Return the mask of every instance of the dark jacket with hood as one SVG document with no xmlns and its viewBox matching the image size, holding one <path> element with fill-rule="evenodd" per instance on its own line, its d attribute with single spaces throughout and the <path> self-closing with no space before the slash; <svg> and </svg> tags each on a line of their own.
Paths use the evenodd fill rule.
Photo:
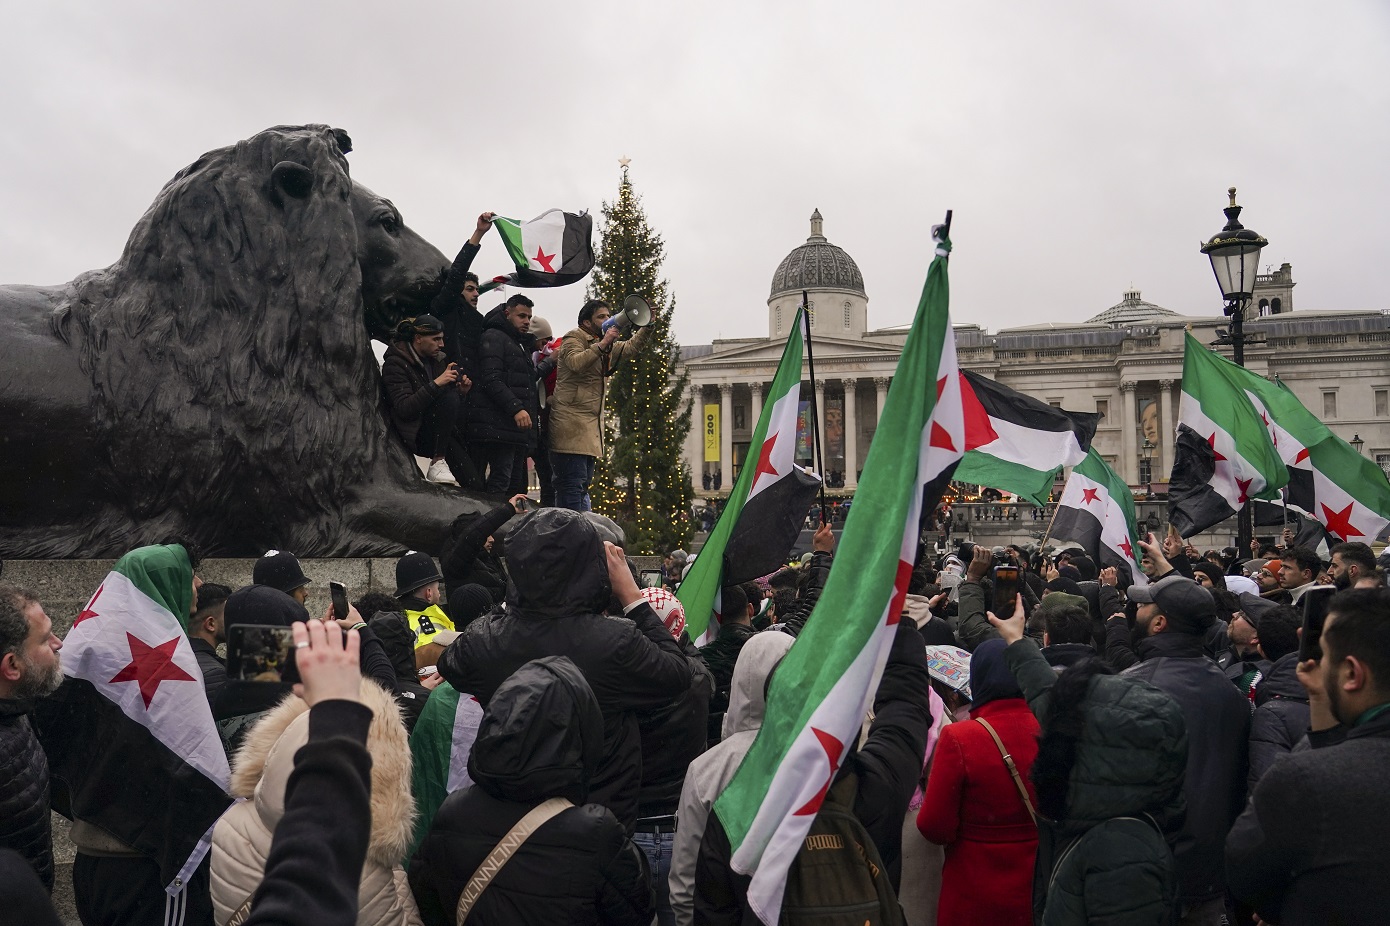
<svg viewBox="0 0 1390 926">
<path fill-rule="evenodd" d="M 466 584 L 478 584 L 490 593 L 494 602 L 500 602 L 506 597 L 507 573 L 500 556 L 485 549 L 487 538 L 495 534 L 517 512 L 508 501 L 481 515 L 465 513 L 457 517 L 451 527 L 451 541 L 440 560 L 441 572 L 451 603 L 456 589 Z"/>
<path fill-rule="evenodd" d="M 483 718 L 469 758 L 469 774 L 475 785 L 452 793 L 444 801 L 410 865 L 410 880 L 425 924 L 453 926 L 458 900 L 470 878 L 495 846 L 531 808 L 552 797 L 563 797 L 575 804 L 539 826 L 481 893 L 466 922 L 473 924 L 575 923 L 647 925 L 652 919 L 656 902 L 646 861 L 607 806 L 586 802 L 603 759 L 603 714 L 583 676 L 568 658 L 553 656 L 526 663 L 495 691 Z"/>
<path fill-rule="evenodd" d="M 423 416 L 444 389 L 457 389 L 456 385 L 440 386 L 433 380 L 445 371 L 449 362 L 446 354 L 442 353 L 428 359 L 418 357 L 409 342 L 393 342 L 386 351 L 381 372 L 382 388 L 386 396 L 391 421 L 400 437 L 413 452 L 416 447 L 416 440 Z"/>
<path fill-rule="evenodd" d="M 1167 926 L 1176 920 L 1177 894 L 1176 864 L 1164 835 L 1177 832 L 1184 815 L 1184 783 L 1188 756 L 1185 724 L 1180 707 L 1172 698 L 1145 682 L 1109 674 L 1098 659 L 1067 670 L 1059 677 L 1040 655 L 1035 643 L 1025 638 L 1007 647 L 1004 657 L 1044 730 L 1032 774 L 1038 792 L 1040 820 L 1037 864 L 1033 884 L 1035 922 L 1047 926 L 1080 926 L 1093 923 L 1122 923 L 1128 926 Z"/>
<path fill-rule="evenodd" d="M 638 719 L 641 738 L 642 770 L 638 815 L 643 818 L 675 815 L 677 811 L 685 776 L 691 762 L 705 751 L 711 700 L 714 690 L 714 682 L 708 669 L 688 636 L 682 631 L 679 641 L 691 670 L 691 684 L 685 693 L 665 706 L 639 712 Z"/>
<path fill-rule="evenodd" d="M 537 383 L 540 374 L 531 358 L 536 345 L 533 334 L 518 332 L 501 307 L 487 314 L 479 352 L 478 372 L 470 397 L 470 409 L 466 430 L 469 440 L 534 447 L 537 441 L 540 407 Z M 526 430 L 517 426 L 514 417 L 522 410 L 529 412 L 532 424 Z M 553 368 L 553 357 L 545 361 Z"/>
<path fill-rule="evenodd" d="M 927 733 L 932 721 L 929 705 L 930 679 L 921 635 L 912 621 L 900 621 L 874 701 L 874 720 L 862 745 L 845 756 L 836 780 L 855 774 L 859 780 L 852 810 L 873 841 L 895 890 L 900 882 L 903 821 L 910 801 L 920 780 Z M 728 836 L 717 814 L 711 811 L 700 849 L 696 874 L 695 903 L 696 922 L 711 924 L 746 924 L 752 926 L 761 922 L 746 901 L 750 878 L 734 871 L 730 865 L 731 851 Z"/>
<path fill-rule="evenodd" d="M 407 732 L 412 732 L 431 692 L 420 683 L 416 667 L 414 648 L 414 636 L 403 614 L 396 612 L 378 612 L 369 622 L 369 627 L 381 643 L 395 673 L 395 697 L 400 708 Z"/>
<path fill-rule="evenodd" d="M 603 614 L 612 595 L 603 545 L 595 528 L 583 514 L 563 509 L 549 508 L 526 514 L 507 538 L 508 560 L 513 580 L 505 612 L 488 614 L 474 621 L 439 658 L 439 672 L 458 690 L 476 696 L 485 707 L 504 680 L 524 663 L 550 655 L 567 655 L 588 681 L 603 713 L 605 740 L 600 771 L 591 788 L 590 799 L 607 807 L 630 829 L 636 821 L 642 762 L 636 711 L 662 707 L 685 693 L 691 685 L 691 669 L 684 652 L 648 604 L 639 600 L 623 618 Z"/>
<path fill-rule="evenodd" d="M 1266 676 L 1254 690 L 1255 710 L 1251 720 L 1248 784 L 1251 790 L 1276 759 L 1292 751 L 1294 747 L 1306 734 L 1309 728 L 1310 710 L 1307 692 L 1297 678 L 1298 653 L 1294 652 L 1285 655 L 1271 665 Z"/>
<path fill-rule="evenodd" d="M 22 855 L 49 890 L 53 888 L 54 876 L 49 799 L 49 770 L 46 757 L 27 716 L 33 708 L 32 700 L 0 698 L 0 847 L 12 849 Z"/>
<path fill-rule="evenodd" d="M 483 330 L 484 316 L 462 296 L 465 277 L 481 246 L 465 242 L 446 275 L 440 291 L 431 302 L 429 313 L 440 319 L 444 329 L 446 355 L 458 363 L 463 373 L 473 379 L 477 371 L 477 351 Z"/>
<path fill-rule="evenodd" d="M 1186 722 L 1188 749 L 1186 784 L 1187 818 L 1174 847 L 1180 878 L 1180 898 L 1187 904 L 1220 895 L 1226 888 L 1221 856 L 1226 834 L 1245 805 L 1250 721 L 1250 706 L 1206 653 L 1201 636 L 1170 631 L 1148 636 L 1139 641 L 1136 651 L 1141 662 L 1125 671 L 1124 676 L 1148 682 L 1177 700 Z"/>
</svg>

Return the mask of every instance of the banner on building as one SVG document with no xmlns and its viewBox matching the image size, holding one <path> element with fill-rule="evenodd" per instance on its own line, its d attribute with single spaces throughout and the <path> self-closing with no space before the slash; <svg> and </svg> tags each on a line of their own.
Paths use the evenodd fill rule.
<svg viewBox="0 0 1390 926">
<path fill-rule="evenodd" d="M 720 462 L 720 406 L 716 404 L 704 404 L 704 462 Z"/>
<path fill-rule="evenodd" d="M 842 466 L 845 458 L 845 433 L 844 400 L 826 398 L 825 403 L 825 462 L 827 466 L 836 465 Z"/>
<path fill-rule="evenodd" d="M 796 451 L 796 459 L 801 460 L 813 460 L 813 436 L 811 402 L 806 400 L 801 400 L 798 405 Z"/>
</svg>

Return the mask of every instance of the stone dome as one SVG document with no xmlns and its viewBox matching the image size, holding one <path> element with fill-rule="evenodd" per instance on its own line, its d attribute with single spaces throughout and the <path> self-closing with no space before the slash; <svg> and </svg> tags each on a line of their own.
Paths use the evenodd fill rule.
<svg viewBox="0 0 1390 926">
<path fill-rule="evenodd" d="M 1178 313 L 1141 299 L 1139 290 L 1129 290 L 1124 295 L 1124 299 L 1118 304 L 1087 320 L 1087 323 L 1106 324 L 1116 328 L 1166 318 L 1178 317 Z"/>
<path fill-rule="evenodd" d="M 822 217 L 817 208 L 811 216 L 811 233 L 806 242 L 789 253 L 778 266 L 773 277 L 769 299 L 791 292 L 831 289 L 845 290 L 866 297 L 862 275 L 855 261 L 842 249 L 828 242 L 822 231 Z"/>
</svg>

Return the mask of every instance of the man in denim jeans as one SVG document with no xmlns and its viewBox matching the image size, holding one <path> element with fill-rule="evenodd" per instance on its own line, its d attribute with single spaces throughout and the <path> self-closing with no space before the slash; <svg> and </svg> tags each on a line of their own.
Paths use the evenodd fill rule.
<svg viewBox="0 0 1390 926">
<path fill-rule="evenodd" d="M 657 896 L 657 926 L 675 926 L 676 918 L 671 906 L 668 880 L 676 831 L 676 815 L 687 769 L 692 761 L 704 751 L 709 707 L 715 684 L 703 660 L 685 632 L 685 611 L 673 594 L 664 589 L 644 588 L 640 594 L 651 606 L 684 651 L 692 673 L 691 685 L 684 694 L 663 707 L 640 712 L 638 718 L 642 750 L 642 772 L 638 812 L 633 841 L 647 856 Z"/>
<path fill-rule="evenodd" d="M 591 510 L 588 488 L 592 480 L 595 459 L 603 454 L 601 421 L 606 380 L 623 360 L 644 348 L 651 338 L 651 326 L 643 327 L 630 339 L 619 341 L 620 329 L 615 324 L 604 331 L 603 324 L 613 316 L 610 307 L 601 300 L 593 299 L 585 303 L 578 316 L 578 327 L 564 336 L 559 350 L 555 391 L 550 400 L 550 457 L 557 507 L 580 511 Z"/>
</svg>

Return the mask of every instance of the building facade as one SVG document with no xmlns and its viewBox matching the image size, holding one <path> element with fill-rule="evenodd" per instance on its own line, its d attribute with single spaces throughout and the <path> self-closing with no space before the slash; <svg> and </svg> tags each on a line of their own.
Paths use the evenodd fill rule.
<svg viewBox="0 0 1390 926">
<path fill-rule="evenodd" d="M 777 266 L 769 292 L 767 337 L 718 340 L 712 344 L 682 347 L 682 360 L 689 373 L 694 416 L 685 458 L 697 476 L 696 493 L 707 497 L 727 494 L 748 452 L 748 445 L 804 291 L 809 295 L 816 379 L 803 384 L 802 399 L 816 401 L 828 484 L 852 494 L 876 430 L 892 426 L 880 414 L 908 329 L 871 329 L 864 280 L 852 257 L 826 239 L 819 210 L 811 216 L 811 235 Z M 1164 492 L 1171 468 L 1181 387 L 1184 330 L 1229 356 L 1230 348 L 1222 343 L 1228 320 L 1214 315 L 1187 316 L 1147 302 L 1133 289 L 1117 304 L 1081 323 L 1055 323 L 1004 329 L 992 334 L 976 324 L 955 325 L 960 365 L 1062 409 L 1101 413 L 1094 447 L 1135 488 Z M 1259 276 L 1246 321 L 1246 366 L 1262 375 L 1279 378 L 1338 435 L 1358 446 L 1390 475 L 1390 311 L 1294 311 L 1292 268 L 1287 264 Z"/>
</svg>

